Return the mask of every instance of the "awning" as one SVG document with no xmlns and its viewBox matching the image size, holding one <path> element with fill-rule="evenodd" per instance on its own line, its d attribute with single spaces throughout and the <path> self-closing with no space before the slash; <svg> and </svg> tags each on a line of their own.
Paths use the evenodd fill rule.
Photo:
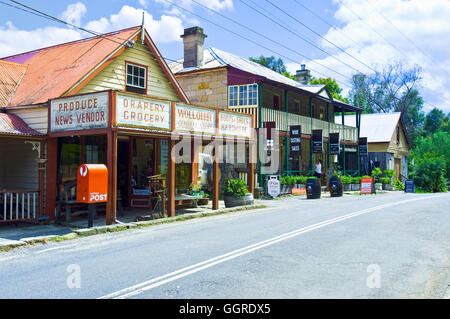
<svg viewBox="0 0 450 319">
<path fill-rule="evenodd" d="M 15 115 L 7 113 L 0 113 L 0 135 L 8 135 L 31 136 L 41 136 L 43 135 L 27 126 L 27 124 L 21 119 Z"/>
</svg>

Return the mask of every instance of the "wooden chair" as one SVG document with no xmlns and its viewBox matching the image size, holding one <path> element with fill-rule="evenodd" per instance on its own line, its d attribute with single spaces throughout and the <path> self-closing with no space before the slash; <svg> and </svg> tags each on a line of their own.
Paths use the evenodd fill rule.
<svg viewBox="0 0 450 319">
<path fill-rule="evenodd" d="M 76 195 L 77 181 L 73 180 L 63 183 L 63 189 L 61 195 L 57 201 L 56 214 L 56 220 L 59 221 L 61 216 L 62 206 L 65 206 L 65 214 L 67 223 L 71 222 L 72 207 L 77 206 L 84 205 L 76 200 Z"/>
</svg>

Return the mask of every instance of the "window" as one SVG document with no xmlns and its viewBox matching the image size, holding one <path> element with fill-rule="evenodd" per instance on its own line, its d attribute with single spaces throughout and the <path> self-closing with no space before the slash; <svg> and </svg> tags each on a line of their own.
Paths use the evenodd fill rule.
<svg viewBox="0 0 450 319">
<path fill-rule="evenodd" d="M 146 94 L 146 79 L 147 77 L 146 72 L 146 68 L 134 64 L 126 63 L 126 90 L 135 93 Z"/>
<path fill-rule="evenodd" d="M 229 86 L 229 106 L 237 106 L 258 105 L 258 84 L 250 84 L 248 85 L 241 85 Z"/>
</svg>

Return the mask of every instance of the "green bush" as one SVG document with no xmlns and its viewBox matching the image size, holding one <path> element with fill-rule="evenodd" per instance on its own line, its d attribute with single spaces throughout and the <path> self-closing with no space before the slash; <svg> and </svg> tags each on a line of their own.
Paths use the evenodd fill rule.
<svg viewBox="0 0 450 319">
<path fill-rule="evenodd" d="M 360 184 L 361 182 L 361 177 L 352 177 L 351 179 L 351 183 L 354 184 Z"/>
<path fill-rule="evenodd" d="M 225 191 L 225 195 L 229 196 L 233 196 L 237 198 L 245 196 L 246 193 L 249 193 L 246 183 L 243 180 L 239 179 L 228 179 Z"/>
<path fill-rule="evenodd" d="M 415 185 L 422 190 L 428 192 L 446 192 L 446 181 L 445 176 L 446 172 L 445 167 L 445 161 L 440 157 L 436 158 L 431 158 L 422 160 L 416 167 L 415 176 L 414 175 Z"/>
<path fill-rule="evenodd" d="M 352 184 L 352 178 L 351 176 L 343 175 L 342 177 L 341 175 L 341 180 L 343 184 Z"/>
<path fill-rule="evenodd" d="M 382 177 L 381 179 L 380 177 L 380 182 L 383 184 L 391 184 L 392 181 L 390 177 Z"/>
<path fill-rule="evenodd" d="M 378 182 L 379 180 L 379 176 L 382 175 L 382 172 L 380 168 L 378 167 L 377 167 L 373 170 L 372 170 L 371 174 L 372 178 L 373 176 L 374 182 Z"/>
<path fill-rule="evenodd" d="M 399 190 L 404 190 L 405 187 L 403 183 L 399 180 L 395 180 L 394 185 L 394 190 L 398 191 Z"/>
<path fill-rule="evenodd" d="M 393 178 L 395 175 L 395 171 L 391 169 L 385 169 L 384 172 L 385 176 L 389 178 Z"/>
</svg>

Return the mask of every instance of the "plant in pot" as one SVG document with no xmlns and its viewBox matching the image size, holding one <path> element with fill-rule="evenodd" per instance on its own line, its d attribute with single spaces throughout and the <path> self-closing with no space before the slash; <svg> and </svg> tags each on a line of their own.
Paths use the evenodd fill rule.
<svg viewBox="0 0 450 319">
<path fill-rule="evenodd" d="M 378 167 L 376 167 L 376 168 L 372 170 L 371 175 L 373 178 L 373 182 L 376 190 L 382 190 L 382 184 L 380 180 L 380 175 L 382 175 L 382 172 L 380 168 Z"/>
<path fill-rule="evenodd" d="M 228 179 L 226 185 L 224 196 L 225 207 L 229 207 L 242 206 L 247 204 L 249 196 L 252 194 L 248 191 L 246 183 L 242 180 L 238 179 Z"/>
<path fill-rule="evenodd" d="M 405 187 L 403 183 L 399 180 L 395 180 L 394 185 L 394 190 L 397 191 L 403 191 Z"/>
<path fill-rule="evenodd" d="M 384 171 L 385 177 L 389 179 L 389 183 L 384 184 L 385 189 L 388 190 L 392 190 L 394 189 L 393 182 L 395 175 L 395 171 L 392 169 L 385 169 Z M 385 181 L 387 181 L 386 179 Z"/>
<path fill-rule="evenodd" d="M 391 178 L 387 177 L 382 177 L 380 178 L 380 182 L 381 182 L 383 186 L 383 190 L 387 190 L 391 191 L 393 190 L 393 186 L 391 182 Z"/>
<path fill-rule="evenodd" d="M 351 190 L 354 191 L 359 191 L 360 189 L 361 179 L 362 178 L 357 176 L 355 177 L 351 177 Z"/>
<path fill-rule="evenodd" d="M 342 181 L 344 191 L 351 191 L 352 177 L 350 176 L 345 175 L 341 176 L 341 183 Z"/>
</svg>

